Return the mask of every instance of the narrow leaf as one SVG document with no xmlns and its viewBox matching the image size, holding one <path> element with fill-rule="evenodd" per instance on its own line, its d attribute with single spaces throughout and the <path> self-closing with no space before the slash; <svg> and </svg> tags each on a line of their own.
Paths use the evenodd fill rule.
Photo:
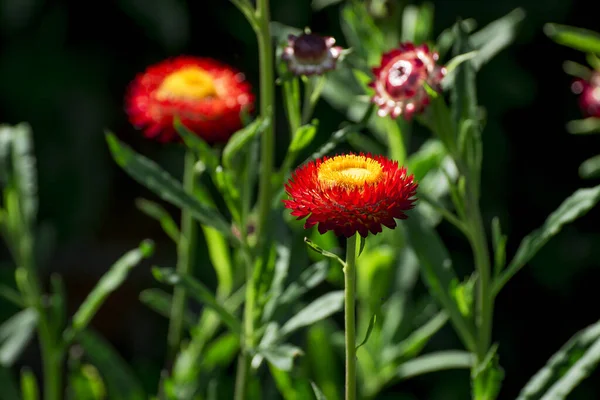
<svg viewBox="0 0 600 400">
<path fill-rule="evenodd" d="M 306 237 L 305 236 L 304 240 L 307 245 L 313 250 L 318 253 L 326 257 L 331 258 L 338 261 L 342 266 L 345 266 L 345 262 L 338 256 L 335 254 L 325 250 Z"/>
<path fill-rule="evenodd" d="M 179 241 L 180 234 L 178 226 L 169 213 L 159 204 L 143 198 L 138 198 L 135 202 L 137 208 L 152 218 L 158 221 L 166 234 L 176 243 Z"/>
<path fill-rule="evenodd" d="M 311 385 L 316 398 L 316 400 L 327 400 L 327 399 L 323 393 L 314 382 L 311 381 Z"/>
<path fill-rule="evenodd" d="M 128 365 L 111 345 L 99 335 L 90 330 L 86 330 L 79 333 L 77 337 L 77 342 L 83 347 L 87 359 L 97 368 L 106 384 L 108 394 L 108 398 L 118 400 L 118 399 L 129 400 L 144 400 L 148 398 L 140 382 Z"/>
<path fill-rule="evenodd" d="M 192 214 L 196 218 L 202 223 L 213 227 L 219 230 L 227 237 L 233 238 L 229 225 L 219 213 L 216 209 L 210 208 L 199 202 L 190 194 L 185 191 L 180 183 L 173 178 L 157 164 L 143 156 L 134 152 L 130 147 L 120 142 L 113 133 L 107 133 L 106 138 L 111 152 L 116 162 L 120 166 L 137 181 L 145 186 L 166 201 L 178 207 L 188 209 Z"/>
<path fill-rule="evenodd" d="M 395 372 L 396 379 L 406 379 L 425 374 L 443 370 L 454 369 L 467 369 L 472 367 L 473 363 L 473 357 L 470 353 L 463 351 L 448 350 L 431 353 L 408 361 L 400 365 Z"/>
<path fill-rule="evenodd" d="M 234 160 L 239 153 L 245 148 L 246 148 L 254 137 L 266 129 L 270 123 L 270 118 L 258 118 L 249 125 L 236 132 L 227 142 L 222 155 L 223 166 L 229 170 L 234 170 Z"/>
<path fill-rule="evenodd" d="M 218 302 L 210 290 L 201 283 L 190 276 L 177 274 L 173 269 L 163 268 L 153 268 L 153 274 L 158 281 L 172 285 L 180 285 L 186 288 L 190 294 L 208 307 L 212 308 L 219 316 L 223 322 L 235 333 L 241 333 L 241 324 L 235 316 L 222 305 Z"/>
<path fill-rule="evenodd" d="M 517 400 L 555 400 L 565 399 L 572 389 L 591 373 L 600 361 L 600 322 L 596 322 L 577 333 L 550 358 L 545 366 L 533 376 L 521 391 Z"/>
<path fill-rule="evenodd" d="M 284 371 L 290 371 L 293 366 L 293 362 L 295 358 L 303 354 L 303 353 L 298 347 L 287 344 L 283 344 L 272 347 L 264 348 L 258 348 L 257 353 L 262 355 L 270 363 L 274 366 Z"/>
<path fill-rule="evenodd" d="M 544 33 L 551 39 L 557 43 L 580 51 L 594 53 L 600 53 L 600 33 L 581 28 L 553 23 L 547 23 L 544 27 Z"/>
<path fill-rule="evenodd" d="M 36 161 L 33 146 L 33 137 L 31 127 L 27 124 L 23 123 L 13 127 L 12 149 L 13 167 L 13 171 L 19 196 L 21 206 L 21 210 L 24 221 L 31 227 L 36 218 L 38 207 L 37 178 Z"/>
<path fill-rule="evenodd" d="M 204 163 L 208 168 L 211 174 L 212 174 L 219 163 L 218 157 L 213 150 L 203 139 L 183 125 L 179 117 L 174 117 L 174 127 L 176 131 L 181 137 L 187 147 L 195 151 L 198 156 L 198 159 Z"/>
<path fill-rule="evenodd" d="M 586 160 L 580 165 L 579 170 L 579 175 L 584 179 L 591 179 L 600 176 L 600 154 L 590 158 Z"/>
<path fill-rule="evenodd" d="M 140 293 L 140 301 L 159 314 L 167 318 L 170 318 L 172 306 L 172 295 L 161 290 L 152 288 L 154 289 L 146 289 Z M 190 311 L 186 310 L 183 316 L 184 323 L 188 328 L 192 328 L 196 323 L 197 317 Z"/>
<path fill-rule="evenodd" d="M 325 280 L 327 277 L 329 266 L 328 262 L 324 261 L 320 261 L 312 265 L 302 272 L 297 280 L 289 285 L 282 294 L 279 300 L 279 304 L 291 304 L 304 294 L 309 290 L 315 287 Z"/>
<path fill-rule="evenodd" d="M 154 248 L 153 241 L 146 240 L 141 242 L 138 248 L 128 252 L 113 264 L 109 271 L 105 273 L 74 314 L 71 328 L 67 336 L 67 341 L 72 340 L 75 335 L 85 329 L 95 314 L 110 294 L 116 290 L 126 279 L 130 271 L 144 259 L 152 255 Z"/>
<path fill-rule="evenodd" d="M 289 154 L 295 154 L 307 147 L 311 143 L 315 136 L 317 131 L 317 121 L 315 120 L 314 122 L 308 125 L 304 125 L 299 128 L 295 133 L 288 150 Z"/>
<path fill-rule="evenodd" d="M 27 308 L 17 313 L 0 325 L 0 366 L 5 367 L 11 367 L 25 348 L 32 337 L 37 325 L 38 315 L 36 310 L 32 308 Z"/>
<path fill-rule="evenodd" d="M 566 128 L 569 133 L 574 134 L 589 134 L 600 133 L 600 118 L 592 117 L 578 120 L 573 120 L 567 123 Z"/>
<path fill-rule="evenodd" d="M 299 312 L 288 320 L 283 326 L 280 331 L 280 335 L 283 336 L 287 335 L 302 327 L 309 326 L 316 322 L 326 318 L 335 313 L 343 309 L 344 299 L 344 291 L 335 291 L 326 294 L 318 298 L 306 306 Z"/>
<path fill-rule="evenodd" d="M 357 350 L 362 346 L 367 343 L 368 340 L 371 334 L 376 322 L 376 313 L 375 315 L 374 313 L 369 322 L 365 336 L 362 342 L 356 346 L 356 350 Z"/>
<path fill-rule="evenodd" d="M 21 294 L 16 290 L 8 286 L 4 285 L 0 285 L 0 297 L 2 297 L 8 301 L 19 307 L 25 307 L 25 304 L 21 298 Z"/>
<path fill-rule="evenodd" d="M 597 204 L 600 199 L 600 185 L 590 188 L 580 189 L 563 201 L 559 208 L 552 213 L 546 220 L 543 226 L 532 232 L 523 239 L 514 257 L 506 269 L 495 282 L 494 287 L 494 293 L 498 293 L 501 289 L 509 280 L 513 276 L 526 264 L 530 261 L 533 257 L 552 237 L 559 233 L 563 226 L 571 222 L 584 215 Z"/>
<path fill-rule="evenodd" d="M 501 229 L 500 222 L 498 217 L 494 217 L 492 220 L 492 237 L 494 253 L 494 258 L 495 262 L 494 271 L 496 277 L 505 266 L 506 258 L 506 249 L 507 237 L 501 233 Z"/>
</svg>

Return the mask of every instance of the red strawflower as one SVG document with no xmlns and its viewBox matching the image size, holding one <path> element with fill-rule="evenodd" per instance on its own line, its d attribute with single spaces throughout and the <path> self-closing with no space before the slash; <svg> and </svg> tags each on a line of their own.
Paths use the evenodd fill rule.
<svg viewBox="0 0 600 400">
<path fill-rule="evenodd" d="M 351 237 L 357 232 L 364 238 L 370 233 L 376 234 L 382 231 L 382 225 L 392 229 L 396 227 L 395 219 L 407 219 L 406 211 L 414 207 L 417 186 L 412 175 L 408 176 L 405 167 L 399 167 L 397 162 L 385 157 L 351 153 L 330 158 L 325 157 L 299 167 L 285 186 L 286 191 L 291 199 L 283 201 L 286 207 L 292 210 L 291 214 L 301 219 L 308 217 L 303 228 L 308 229 L 318 224 L 318 231 L 322 234 L 330 230 L 339 236 Z"/>
<path fill-rule="evenodd" d="M 304 33 L 299 36 L 291 35 L 288 36 L 288 45 L 283 49 L 282 59 L 287 62 L 289 70 L 295 75 L 321 75 L 326 71 L 335 69 L 337 61 L 342 53 L 342 48 L 339 46 L 333 46 L 336 42 L 335 38 L 328 36 L 326 37 L 311 33 Z"/>
<path fill-rule="evenodd" d="M 579 104 L 583 114 L 587 117 L 593 117 L 600 118 L 600 71 L 595 71 L 588 80 L 579 79 L 574 82 L 571 87 L 572 91 L 576 94 L 579 94 Z"/>
<path fill-rule="evenodd" d="M 401 43 L 398 48 L 383 54 L 380 66 L 372 69 L 376 79 L 368 85 L 376 90 L 372 101 L 379 107 L 378 115 L 384 117 L 389 114 L 394 119 L 401 115 L 407 120 L 411 119 L 414 113 L 422 112 L 429 103 L 429 97 L 424 86 L 426 84 L 436 91 L 441 92 L 441 81 L 446 73 L 446 68 L 436 65 L 439 56 L 436 52 L 431 53 L 426 43 L 417 47 L 411 43 Z"/>
<path fill-rule="evenodd" d="M 244 75 L 231 67 L 209 58 L 179 56 L 148 67 L 144 73 L 138 75 L 130 85 L 126 98 L 126 109 L 133 125 L 144 131 L 145 136 L 162 142 L 179 141 L 179 137 L 173 127 L 174 116 L 179 116 L 183 124 L 209 143 L 224 142 L 235 132 L 243 126 L 239 115 L 243 109 L 252 110 L 254 100 L 249 83 L 245 81 Z"/>
</svg>

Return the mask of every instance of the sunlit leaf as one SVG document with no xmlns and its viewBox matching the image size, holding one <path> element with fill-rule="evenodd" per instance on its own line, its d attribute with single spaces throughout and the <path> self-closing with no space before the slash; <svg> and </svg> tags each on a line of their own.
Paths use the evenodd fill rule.
<svg viewBox="0 0 600 400">
<path fill-rule="evenodd" d="M 38 315 L 36 310 L 32 308 L 27 308 L 17 313 L 0 325 L 0 366 L 9 367 L 15 362 L 27 345 L 34 334 L 38 319 Z"/>
<path fill-rule="evenodd" d="M 600 118 L 594 117 L 590 117 L 585 119 L 569 121 L 566 126 L 567 131 L 572 134 L 589 134 L 600 133 Z"/>
<path fill-rule="evenodd" d="M 595 369 L 600 361 L 600 322 L 596 322 L 575 334 L 563 347 L 550 358 L 545 366 L 533 376 L 519 394 L 518 400 L 557 400 L 566 399 L 570 392 Z"/>
<path fill-rule="evenodd" d="M 398 379 L 406 379 L 432 372 L 451 369 L 467 369 L 472 367 L 474 360 L 473 354 L 463 351 L 448 350 L 430 353 L 405 362 L 396 369 L 395 376 Z"/>
<path fill-rule="evenodd" d="M 494 293 L 498 293 L 503 286 L 526 264 L 530 261 L 539 250 L 554 236 L 559 233 L 563 226 L 586 214 L 591 209 L 600 201 L 600 185 L 595 187 L 580 189 L 575 192 L 562 203 L 546 220 L 543 226 L 534 231 L 525 237 L 521 242 L 514 257 L 507 267 L 494 284 Z"/>
<path fill-rule="evenodd" d="M 305 237 L 304 241 L 309 247 L 310 248 L 316 252 L 328 258 L 329 258 L 333 259 L 337 261 L 343 266 L 345 266 L 345 262 L 338 256 L 335 254 L 330 252 L 323 249 L 319 246 L 309 239 Z"/>
<path fill-rule="evenodd" d="M 600 33 L 586 29 L 553 23 L 547 23 L 544 27 L 544 33 L 557 43 L 571 48 L 585 52 L 600 53 Z"/>
<path fill-rule="evenodd" d="M 323 393 L 319 388 L 314 382 L 311 382 L 311 385 L 317 400 L 327 400 L 326 396 Z"/>
<path fill-rule="evenodd" d="M 309 326 L 342 310 L 344 303 L 344 295 L 343 291 L 334 291 L 321 296 L 309 304 L 289 319 L 282 327 L 280 331 L 281 336 L 289 335 L 291 333 L 302 327 Z"/>
<path fill-rule="evenodd" d="M 40 398 L 39 393 L 39 388 L 34 374 L 29 368 L 25 368 L 21 370 L 21 392 L 22 400 L 37 400 Z"/>
<path fill-rule="evenodd" d="M 371 334 L 376 322 L 377 318 L 376 319 L 376 314 L 373 314 L 369 321 L 369 322 L 365 336 L 361 343 L 356 346 L 356 350 L 357 350 L 362 346 L 367 343 L 368 340 Z"/>
<path fill-rule="evenodd" d="M 166 201 L 181 208 L 186 208 L 203 224 L 214 227 L 223 233 L 227 237 L 233 238 L 229 225 L 218 212 L 218 211 L 199 202 L 190 194 L 185 191 L 180 183 L 173 178 L 157 164 L 143 156 L 134 152 L 130 147 L 122 143 L 111 133 L 107 133 L 106 138 L 111 152 L 116 162 L 137 181 L 145 186 Z"/>
<path fill-rule="evenodd" d="M 149 257 L 153 254 L 154 248 L 153 242 L 149 240 L 142 241 L 138 248 L 128 252 L 115 262 L 108 271 L 101 278 L 79 307 L 73 316 L 71 329 L 66 335 L 68 340 L 72 340 L 74 336 L 86 328 L 98 310 L 111 293 L 113 293 L 126 279 L 130 271 L 144 259 Z"/>
<path fill-rule="evenodd" d="M 582 178 L 587 179 L 591 179 L 600 176 L 600 155 L 596 155 L 586 160 L 580 165 L 579 170 L 579 174 Z"/>
<path fill-rule="evenodd" d="M 138 209 L 139 209 L 147 215 L 159 222 L 164 232 L 176 243 L 178 242 L 180 234 L 178 226 L 169 213 L 159 204 L 143 198 L 138 198 L 135 202 Z"/>
</svg>

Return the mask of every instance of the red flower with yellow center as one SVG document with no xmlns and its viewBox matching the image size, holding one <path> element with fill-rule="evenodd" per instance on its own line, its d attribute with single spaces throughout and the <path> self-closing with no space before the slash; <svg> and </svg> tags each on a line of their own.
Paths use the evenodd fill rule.
<svg viewBox="0 0 600 400">
<path fill-rule="evenodd" d="M 379 108 L 378 115 L 382 117 L 389 115 L 394 119 L 401 115 L 407 120 L 411 119 L 414 113 L 422 112 L 429 103 L 429 97 L 424 86 L 426 84 L 436 91 L 441 92 L 441 82 L 446 73 L 446 69 L 436 64 L 439 56 L 436 52 L 431 53 L 427 45 L 416 46 L 411 43 L 401 43 L 398 48 L 383 54 L 380 66 L 372 69 L 376 79 L 368 85 L 376 90 L 372 100 Z"/>
<path fill-rule="evenodd" d="M 285 188 L 290 200 L 284 200 L 285 206 L 292 210 L 291 214 L 301 219 L 308 217 L 303 228 L 308 229 L 318 224 L 318 231 L 322 234 L 330 230 L 339 236 L 351 237 L 357 232 L 364 238 L 370 233 L 376 234 L 382 231 L 382 225 L 392 229 L 396 227 L 395 219 L 407 219 L 406 211 L 414 207 L 417 186 L 412 175 L 408 175 L 404 167 L 400 168 L 397 162 L 383 157 L 360 153 L 335 156 L 331 158 L 325 157 L 300 167 L 293 173 Z"/>
<path fill-rule="evenodd" d="M 145 136 L 163 142 L 178 141 L 179 137 L 173 127 L 173 119 L 178 115 L 183 124 L 209 143 L 225 142 L 236 131 L 242 127 L 240 113 L 245 109 L 251 110 L 255 99 L 243 74 L 228 66 L 208 58 L 181 56 L 176 58 L 163 61 L 149 67 L 131 83 L 126 98 L 126 109 L 133 125 L 144 130 Z"/>
</svg>

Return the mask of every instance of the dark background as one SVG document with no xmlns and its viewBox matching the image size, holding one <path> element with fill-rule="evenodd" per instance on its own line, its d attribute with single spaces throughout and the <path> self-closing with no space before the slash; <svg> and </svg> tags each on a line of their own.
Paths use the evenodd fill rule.
<svg viewBox="0 0 600 400">
<path fill-rule="evenodd" d="M 157 225 L 134 207 L 135 197 L 155 198 L 124 174 L 110 159 L 102 132 L 109 128 L 141 152 L 178 174 L 181 149 L 148 143 L 129 124 L 122 107 L 124 90 L 131 79 L 148 65 L 178 54 L 209 56 L 226 62 L 244 71 L 254 87 L 258 87 L 257 52 L 253 32 L 235 8 L 226 0 L 156 0 L 84 1 L 0 0 L 0 122 L 14 124 L 25 120 L 33 126 L 40 181 L 40 221 L 55 229 L 55 244 L 44 272 L 58 271 L 66 278 L 70 309 L 74 309 L 110 264 L 145 237 L 153 238 L 159 246 L 152 264 L 173 266 L 174 247 Z M 600 183 L 581 180 L 576 173 L 580 162 L 600 152 L 600 136 L 570 136 L 563 127 L 568 120 L 581 117 L 569 88 L 572 79 L 563 73 L 561 63 L 567 59 L 585 63 L 583 54 L 554 44 L 541 32 L 544 22 L 559 22 L 600 31 L 597 5 L 592 11 L 592 1 L 549 0 L 436 1 L 435 5 L 435 35 L 460 17 L 476 19 L 480 27 L 520 6 L 528 13 L 515 43 L 482 69 L 478 77 L 478 97 L 489 113 L 484 135 L 483 210 L 487 221 L 497 214 L 509 236 L 508 257 L 512 256 L 521 238 L 542 224 L 546 216 L 577 188 Z M 494 339 L 500 342 L 500 359 L 507 375 L 500 399 L 514 399 L 522 386 L 571 335 L 600 318 L 598 290 L 600 253 L 599 210 L 592 210 L 586 217 L 565 228 L 533 261 L 508 284 L 497 299 Z M 137 269 L 132 279 L 111 298 L 94 320 L 94 326 L 114 344 L 152 390 L 159 376 L 166 337 L 166 321 L 144 308 L 138 301 L 139 290 L 154 284 L 147 264 Z M 308 25 L 316 32 L 336 36 L 340 44 L 345 45 L 339 26 L 339 9 L 335 6 L 313 14 L 308 0 L 272 0 L 272 19 L 301 28 Z M 443 372 L 401 384 L 421 398 L 433 382 L 449 390 L 455 384 L 468 389 L 468 377 L 465 373 Z M 344 119 L 323 101 L 316 110 L 321 121 L 320 142 Z M 444 224 L 440 229 L 457 262 L 471 258 L 467 244 Z M 600 374 L 596 373 L 572 395 L 573 399 L 600 399 Z M 33 345 L 22 362 L 35 365 L 37 356 Z M 12 268 L 0 266 L 0 280 L 12 279 Z M 0 321 L 16 311 L 2 302 Z"/>
</svg>

